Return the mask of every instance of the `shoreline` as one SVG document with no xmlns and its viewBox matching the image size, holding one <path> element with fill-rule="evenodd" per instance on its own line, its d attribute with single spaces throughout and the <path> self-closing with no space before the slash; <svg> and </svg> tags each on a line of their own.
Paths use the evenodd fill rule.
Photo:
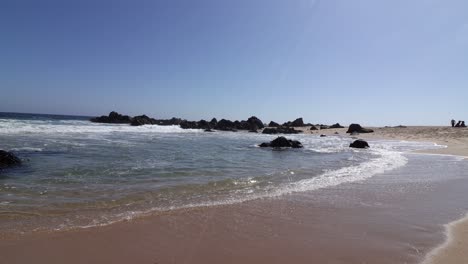
<svg viewBox="0 0 468 264">
<path fill-rule="evenodd" d="M 36 234 L 28 237 L 25 244 L 29 251 L 36 252 L 35 254 L 42 254 L 41 249 L 49 252 L 37 243 L 42 241 L 56 238 L 66 244 L 72 247 L 81 247 L 72 239 L 77 239 L 77 241 L 87 241 L 96 235 L 98 239 L 103 239 L 113 241 L 123 238 L 127 241 L 118 242 L 110 242 L 115 246 L 122 243 L 130 247 L 135 252 L 143 253 L 145 254 L 135 259 L 147 263 L 155 254 L 148 251 L 151 247 L 151 243 L 147 247 L 145 252 L 137 247 L 128 245 L 130 243 L 138 243 L 140 239 L 131 233 L 134 232 L 143 236 L 150 230 L 154 236 L 161 236 L 176 245 L 179 238 L 170 238 L 173 236 L 187 235 L 192 243 L 200 243 L 202 238 L 213 227 L 199 225 L 197 217 L 205 220 L 206 224 L 212 221 L 216 222 L 216 232 L 212 231 L 211 235 L 216 237 L 220 231 L 219 226 L 225 225 L 225 222 L 237 224 L 244 221 L 245 214 L 249 216 L 252 220 L 259 218 L 263 219 L 263 225 L 259 224 L 254 225 L 255 228 L 249 227 L 250 232 L 258 232 L 254 229 L 264 230 L 256 235 L 260 237 L 272 235 L 263 229 L 266 227 L 271 228 L 278 225 L 286 229 L 290 228 L 287 221 L 294 220 L 301 221 L 320 218 L 320 214 L 335 216 L 334 215 L 361 219 L 363 217 L 357 213 L 341 208 L 335 213 L 336 208 L 321 207 L 315 203 L 306 203 L 294 197 L 316 197 L 312 199 L 321 199 L 318 194 L 324 195 L 328 195 L 325 191 L 321 191 L 317 194 L 313 194 L 306 192 L 296 195 L 286 195 L 286 197 L 265 199 L 261 199 L 256 201 L 243 202 L 239 204 L 191 208 L 187 208 L 155 215 L 137 217 L 128 221 L 119 222 L 104 226 L 92 227 L 82 230 L 60 231 L 49 233 Z M 424 252 L 428 252 L 423 263 L 460 263 L 460 260 L 465 260 L 466 255 L 463 255 L 463 247 L 455 247 L 462 242 L 457 242 L 468 238 L 468 215 L 446 225 L 446 238 L 442 244 L 438 242 L 439 246 L 431 250 L 435 241 L 438 241 L 437 232 L 433 234 L 428 234 L 432 239 L 428 239 L 432 244 L 428 242 L 421 247 L 416 246 L 415 251 L 419 253 L 419 249 L 423 248 Z M 418 152 L 418 154 L 424 154 L 460 156 L 466 158 L 468 151 L 463 155 L 457 155 L 461 152 L 465 151 L 467 145 L 460 145 L 463 146 L 454 151 L 454 143 L 450 140 L 445 142 L 451 144 L 443 144 L 445 140 L 436 139 L 428 139 L 424 137 L 419 140 L 408 137 L 397 137 L 387 134 L 387 129 L 377 129 L 375 134 L 361 134 L 357 137 L 364 139 L 378 139 L 419 141 L 432 142 L 441 145 L 447 145 L 440 154 L 440 149 Z M 304 244 L 293 244 L 298 243 L 297 239 L 299 238 L 312 244 L 302 233 L 304 227 L 298 228 L 298 230 L 296 234 L 297 238 L 288 238 L 292 244 L 291 246 L 295 246 L 305 251 Z M 346 129 L 329 129 L 317 131 L 319 134 L 334 135 L 337 131 L 341 137 L 343 135 L 350 136 L 345 133 Z M 255 215 L 260 212 L 265 212 L 263 207 L 269 207 L 281 212 L 272 215 L 271 219 L 266 218 L 261 218 L 261 214 Z M 243 248 L 242 240 L 238 241 L 230 241 L 230 236 L 235 234 L 232 232 L 224 232 L 222 237 L 223 241 L 227 239 L 231 243 L 235 246 Z M 288 211 L 290 207 L 299 208 L 299 220 L 293 218 Z M 145 235 L 146 242 L 151 242 L 156 244 L 164 248 L 161 239 L 150 238 Z M 327 236 L 326 230 L 317 229 L 315 233 L 311 232 L 310 234 L 322 238 Z M 376 217 L 366 209 L 362 211 L 362 209 L 351 207 L 350 209 L 361 211 L 363 215 L 367 215 L 370 218 Z M 111 254 L 112 251 L 104 250 L 98 254 L 101 260 L 108 260 L 109 256 L 102 256 L 106 254 Z M 208 259 L 219 262 L 222 255 L 219 254 L 212 257 L 203 256 L 203 260 Z M 289 246 L 289 244 L 282 244 L 282 242 L 275 242 L 274 239 L 271 243 L 280 250 L 282 247 Z M 303 257 L 308 256 L 303 251 L 299 251 L 294 254 L 299 254 L 298 262 L 305 262 Z M 332 193 L 337 192 L 349 185 L 357 185 L 353 183 L 343 186 L 330 188 Z M 76 252 L 70 253 L 69 249 L 63 246 L 59 243 L 52 243 L 55 247 L 64 249 L 73 256 Z M 261 263 L 262 259 L 257 256 L 245 263 Z M 221 241 L 212 241 L 207 244 L 215 248 L 220 246 Z M 168 262 L 170 259 L 165 258 L 164 261 L 154 260 L 154 263 L 180 263 L 178 262 Z M 357 219 L 355 225 L 360 226 L 368 221 L 364 218 L 359 221 Z M 390 242 L 394 230 L 385 232 Z M 396 263 L 396 256 L 384 263 Z M 0 241 L 0 245 L 9 245 L 8 240 Z M 319 216 L 310 215 L 309 210 L 313 212 L 320 212 Z M 223 254 L 238 254 L 224 249 Z M 276 259 L 285 261 L 290 260 L 276 255 Z M 166 249 L 175 254 L 179 251 L 166 247 Z M 197 234 L 197 230 L 201 230 L 200 237 L 191 237 Z M 100 241 L 95 244 L 99 246 L 104 246 L 104 241 Z M 126 262 L 114 257 L 114 261 L 121 263 Z M 226 215 L 236 218 L 236 221 L 232 222 Z M 374 256 L 368 258 L 378 260 L 379 253 Z M 343 225 L 348 223 L 337 220 L 332 220 Z M 384 223 L 389 220 L 383 218 L 377 218 Z M 414 261 L 414 256 L 406 256 L 406 258 Z M 258 244 L 252 242 L 251 247 L 258 247 Z M 404 232 L 400 230 L 398 235 L 405 236 Z M 30 247 L 31 243 L 34 247 L 39 246 L 39 250 L 35 248 Z M 61 259 L 65 259 L 71 256 L 65 255 Z M 452 262 L 447 262 L 447 257 L 452 260 Z M 312 225 L 307 228 L 318 228 Z M 341 248 L 347 253 L 347 248 Z M 203 263 L 200 261 L 194 261 L 194 263 Z M 295 252 L 294 248 L 288 251 Z M 241 249 L 247 252 L 251 252 L 246 249 Z M 336 243 L 332 238 L 327 239 L 330 240 Z M 195 250 L 188 248 L 189 252 Z M 282 232 L 280 227 L 277 232 Z M 159 251 L 164 256 L 165 252 Z M 191 252 L 192 255 L 197 253 L 199 252 Z M 125 246 L 120 250 L 126 250 Z M 179 234 L 180 229 L 184 231 Z M 194 224 L 196 227 L 189 227 Z M 386 241 L 379 241 L 380 244 Z M 86 245 L 85 249 L 90 250 Z M 370 202 L 375 202 L 371 198 Z M 251 212 L 251 208 L 256 209 Z M 361 249 L 362 253 L 367 253 Z M 322 256 L 325 261 L 326 256 Z M 393 128 L 389 131 L 394 132 Z M 247 226 L 244 222 L 243 227 Z M 169 234 L 166 232 L 175 232 Z M 389 256 L 388 252 L 384 254 Z M 16 262 L 20 264 L 25 262 Z M 164 227 L 169 228 L 167 231 Z M 197 215 L 194 219 L 193 215 Z M 132 238 L 128 241 L 128 237 Z M 10 242 L 14 244 L 12 239 Z M 99 260 L 95 257 L 94 260 Z M 96 241 L 94 238 L 91 240 Z M 38 263 L 44 263 L 39 261 Z"/>
</svg>

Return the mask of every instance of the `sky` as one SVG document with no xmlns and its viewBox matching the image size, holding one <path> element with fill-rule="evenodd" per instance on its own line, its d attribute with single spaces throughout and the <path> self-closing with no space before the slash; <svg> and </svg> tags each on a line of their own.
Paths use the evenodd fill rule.
<svg viewBox="0 0 468 264">
<path fill-rule="evenodd" d="M 127 0 L 70 0 L 1 0 L 0 5 L 0 112 L 15 112 L 86 115 L 91 116 L 106 114 L 113 110 L 130 115 L 146 114 L 156 118 L 182 117 L 191 120 L 218 118 L 243 119 L 255 115 L 265 122 L 272 120 L 282 122 L 303 116 L 305 122 L 377 125 L 446 125 L 450 119 L 468 120 L 468 1 L 464 0 L 241 0 Z"/>
</svg>

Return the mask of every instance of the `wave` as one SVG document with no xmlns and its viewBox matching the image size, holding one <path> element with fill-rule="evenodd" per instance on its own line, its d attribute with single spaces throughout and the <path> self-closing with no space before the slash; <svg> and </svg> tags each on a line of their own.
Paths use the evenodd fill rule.
<svg viewBox="0 0 468 264">
<path fill-rule="evenodd" d="M 62 134 L 81 133 L 188 133 L 201 132 L 201 130 L 195 129 L 183 129 L 176 125 L 168 126 L 153 125 L 133 126 L 126 124 L 103 124 L 93 123 L 89 121 L 65 120 L 56 121 L 40 120 L 24 120 L 0 119 L 0 134 L 15 134 L 19 133 L 30 134 L 58 133 Z"/>
<path fill-rule="evenodd" d="M 92 222 L 86 225 L 76 226 L 70 227 L 62 226 L 56 229 L 57 230 L 80 228 L 88 228 L 98 226 L 104 226 L 119 222 L 131 220 L 136 218 L 148 216 L 157 213 L 190 208 L 218 206 L 236 204 L 259 199 L 279 197 L 285 195 L 316 190 L 336 186 L 340 184 L 354 182 L 362 181 L 384 172 L 396 169 L 405 165 L 408 161 L 402 152 L 394 151 L 392 146 L 379 145 L 376 149 L 372 150 L 376 157 L 359 164 L 335 170 L 327 171 L 315 177 L 277 186 L 271 186 L 261 191 L 239 190 L 225 198 L 217 200 L 205 201 L 160 207 L 156 207 L 140 210 L 134 210 L 118 213 L 111 216 L 107 215 L 100 218 L 94 218 Z M 256 183 L 255 179 L 250 178 L 245 180 L 247 185 L 251 185 Z M 355 150 L 358 152 L 362 150 Z"/>
</svg>

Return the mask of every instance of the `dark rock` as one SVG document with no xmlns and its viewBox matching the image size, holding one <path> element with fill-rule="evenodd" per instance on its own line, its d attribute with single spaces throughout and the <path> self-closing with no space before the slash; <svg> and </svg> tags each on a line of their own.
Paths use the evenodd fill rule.
<svg viewBox="0 0 468 264">
<path fill-rule="evenodd" d="M 332 125 L 328 128 L 344 128 L 344 126 L 342 126 L 338 123 Z"/>
<path fill-rule="evenodd" d="M 369 144 L 365 141 L 361 139 L 358 139 L 351 143 L 349 147 L 354 148 L 369 148 Z"/>
<path fill-rule="evenodd" d="M 304 123 L 302 118 L 299 118 L 297 119 L 292 122 L 292 126 L 295 127 L 300 127 L 304 126 Z"/>
<path fill-rule="evenodd" d="M 345 133 L 351 133 L 355 132 L 362 133 L 370 133 L 375 132 L 371 129 L 369 129 L 361 127 L 359 124 L 351 124 L 349 127 L 347 132 Z"/>
<path fill-rule="evenodd" d="M 285 137 L 279 137 L 269 143 L 263 143 L 258 146 L 263 147 L 282 148 L 284 147 L 289 148 L 301 148 L 303 147 L 301 143 L 298 141 L 286 139 Z"/>
<path fill-rule="evenodd" d="M 281 127 L 273 128 L 266 128 L 261 132 L 264 134 L 296 134 L 301 133 L 303 132 L 299 130 L 295 130 L 295 129 L 291 127 L 287 127 L 279 126 Z"/>
<path fill-rule="evenodd" d="M 214 128 L 214 126 L 215 128 L 218 122 L 216 118 L 213 118 L 210 122 L 210 126 Z"/>
<path fill-rule="evenodd" d="M 183 129 L 199 129 L 199 126 L 198 122 L 194 121 L 190 121 L 184 120 L 180 123 L 180 127 Z"/>
<path fill-rule="evenodd" d="M 319 129 L 315 126 L 313 124 L 310 128 L 310 130 L 317 130 Z"/>
<path fill-rule="evenodd" d="M 229 120 L 221 119 L 217 124 L 215 128 L 215 129 L 225 131 L 231 131 L 235 130 L 235 123 Z"/>
<path fill-rule="evenodd" d="M 304 125 L 303 119 L 301 118 L 297 118 L 297 119 L 291 122 L 291 121 L 284 123 L 283 126 L 288 127 L 303 127 Z"/>
<path fill-rule="evenodd" d="M 262 121 L 256 117 L 254 116 L 250 117 L 247 121 L 247 123 L 249 123 L 251 127 L 250 128 L 250 129 L 254 129 L 256 126 L 256 129 L 260 129 L 264 128 L 264 125 Z"/>
<path fill-rule="evenodd" d="M 202 119 L 202 121 L 201 119 L 198 123 L 198 128 L 201 129 L 211 129 L 211 125 L 210 124 L 208 121 Z"/>
<path fill-rule="evenodd" d="M 278 130 L 275 128 L 266 128 L 261 132 L 264 134 L 278 134 Z"/>
<path fill-rule="evenodd" d="M 326 135 L 322 134 L 321 133 L 320 137 L 326 137 Z"/>
<path fill-rule="evenodd" d="M 281 126 L 277 123 L 273 121 L 271 121 L 268 125 L 268 127 L 278 127 Z"/>
<path fill-rule="evenodd" d="M 215 132 L 215 131 L 209 128 L 207 129 L 205 129 L 204 132 Z"/>
<path fill-rule="evenodd" d="M 0 169 L 2 169 L 14 166 L 19 165 L 21 164 L 21 160 L 13 154 L 13 153 L 2 150 L 0 150 Z"/>
<path fill-rule="evenodd" d="M 136 116 L 132 118 L 132 120 L 131 125 L 134 126 L 146 125 L 150 124 L 154 124 L 156 120 L 153 119 L 145 115 L 140 115 L 142 116 Z"/>
<path fill-rule="evenodd" d="M 336 131 L 334 134 L 338 134 L 340 133 Z"/>
<path fill-rule="evenodd" d="M 157 119 L 159 120 L 153 119 L 153 124 L 164 126 L 179 125 L 186 120 L 181 120 L 183 119 L 172 117 L 174 118 L 168 119 Z"/>
<path fill-rule="evenodd" d="M 112 111 L 108 116 L 104 116 L 92 118 L 90 120 L 91 122 L 102 123 L 115 123 L 122 124 L 126 123 L 129 124 L 133 121 L 132 120 L 129 116 L 125 115 L 122 115 L 116 112 Z"/>
</svg>

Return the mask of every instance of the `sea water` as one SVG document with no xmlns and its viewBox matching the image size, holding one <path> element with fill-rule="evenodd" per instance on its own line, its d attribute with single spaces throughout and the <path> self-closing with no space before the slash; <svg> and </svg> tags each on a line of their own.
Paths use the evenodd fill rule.
<svg viewBox="0 0 468 264">
<path fill-rule="evenodd" d="M 99 124 L 90 122 L 87 117 L 81 117 L 0 113 L 0 149 L 11 151 L 23 160 L 23 166 L 0 171 L 0 232 L 25 232 L 33 230 L 56 230 L 103 225 L 147 214 L 182 208 L 237 203 L 255 199 L 274 197 L 296 192 L 311 191 L 349 182 L 362 181 L 381 173 L 404 166 L 409 158 L 402 154 L 407 151 L 440 147 L 430 142 L 422 143 L 399 141 L 370 141 L 371 149 L 353 149 L 348 146 L 354 139 L 347 136 L 287 135 L 290 139 L 299 140 L 304 145 L 303 149 L 281 149 L 259 148 L 258 144 L 272 140 L 277 136 L 244 132 L 221 132 L 207 133 L 202 130 L 182 129 L 178 126 L 149 125 L 134 127 L 124 124 Z"/>
</svg>

